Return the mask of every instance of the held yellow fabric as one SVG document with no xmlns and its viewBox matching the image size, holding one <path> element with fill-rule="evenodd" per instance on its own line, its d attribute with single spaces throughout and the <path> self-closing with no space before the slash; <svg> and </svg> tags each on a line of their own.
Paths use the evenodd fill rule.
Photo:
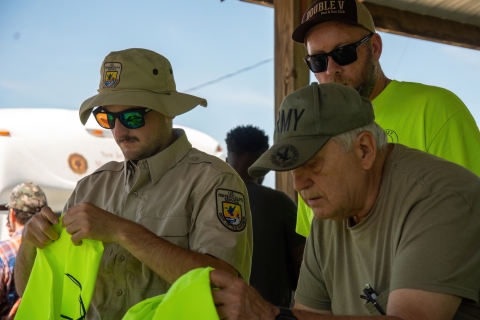
<svg viewBox="0 0 480 320">
<path fill-rule="evenodd" d="M 192 270 L 179 278 L 165 294 L 147 299 L 137 304 L 130 308 L 122 320 L 167 320 L 190 319 L 219 320 L 215 307 L 211 293 L 210 278 L 209 273 L 214 268 L 209 267 L 205 268 L 200 268 Z"/>
<path fill-rule="evenodd" d="M 408 82 L 401 82 L 393 80 L 372 102 L 374 106 L 375 120 L 386 132 L 390 143 L 398 143 L 430 153 L 444 159 L 461 165 L 480 176 L 480 132 L 474 119 L 465 105 L 455 94 L 443 88 Z M 298 203 L 296 232 L 306 237 L 309 235 L 313 212 L 299 196 Z"/>
<path fill-rule="evenodd" d="M 68 319 L 84 319 L 91 301 L 95 285 L 98 268 L 103 251 L 103 246 L 102 242 L 91 240 L 83 240 L 82 246 L 74 246 L 71 240 L 71 236 L 61 228 L 61 218 L 59 224 L 52 226 L 60 235 L 59 239 L 43 249 L 37 249 L 37 254 L 29 280 L 15 319 L 43 319 L 47 320 Z"/>
<path fill-rule="evenodd" d="M 298 196 L 297 215 L 296 232 L 301 235 L 307 238 L 310 232 L 311 223 L 314 217 L 313 211 L 312 211 L 310 207 L 307 206 L 299 194 Z"/>
</svg>

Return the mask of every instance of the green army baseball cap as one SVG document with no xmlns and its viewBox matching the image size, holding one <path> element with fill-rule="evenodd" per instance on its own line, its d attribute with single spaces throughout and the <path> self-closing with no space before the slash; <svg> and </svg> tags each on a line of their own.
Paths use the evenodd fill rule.
<svg viewBox="0 0 480 320">
<path fill-rule="evenodd" d="M 25 182 L 16 186 L 12 191 L 10 197 L 10 201 L 6 204 L 0 206 L 0 210 L 7 210 L 10 208 L 16 209 L 25 212 L 34 214 L 40 211 L 43 207 L 47 205 L 47 200 L 45 194 L 41 188 L 37 185 L 31 182 Z"/>
<path fill-rule="evenodd" d="M 132 48 L 120 51 L 112 52 L 106 56 L 101 66 L 98 94 L 84 101 L 79 109 L 80 119 L 84 125 L 87 121 L 93 108 L 108 105 L 129 105 L 149 108 L 169 117 L 173 117 L 186 112 L 199 105 L 206 107 L 207 103 L 206 99 L 183 93 L 177 92 L 172 67 L 168 59 L 154 51 L 138 48 Z"/>
<path fill-rule="evenodd" d="M 249 174 L 253 177 L 262 177 L 271 170 L 278 171 L 286 171 L 294 169 L 304 164 L 320 150 L 331 137 L 366 125 L 374 121 L 374 115 L 372 105 L 368 99 L 361 97 L 357 91 L 342 84 L 330 83 L 320 84 L 314 83 L 298 90 L 285 97 L 281 104 L 275 127 L 274 140 L 273 146 L 264 153 L 248 170 Z"/>
</svg>

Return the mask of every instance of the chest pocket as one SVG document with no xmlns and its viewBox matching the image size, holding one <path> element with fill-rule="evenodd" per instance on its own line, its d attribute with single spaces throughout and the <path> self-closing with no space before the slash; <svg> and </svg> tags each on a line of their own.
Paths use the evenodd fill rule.
<svg viewBox="0 0 480 320">
<path fill-rule="evenodd" d="M 377 297 L 376 302 L 377 300 L 377 302 L 383 310 L 386 313 L 388 302 L 389 293 L 389 289 L 388 289 L 384 291 Z M 381 315 L 380 313 L 372 303 L 369 302 L 364 305 L 370 315 Z"/>
<path fill-rule="evenodd" d="M 191 227 L 190 222 L 190 217 L 186 216 L 176 217 L 164 217 L 160 218 L 150 217 L 145 217 L 145 216 L 140 219 L 140 223 L 146 228 L 158 236 L 171 243 L 186 249 L 189 249 L 188 236 Z"/>
<path fill-rule="evenodd" d="M 188 238 L 190 227 L 190 217 L 164 217 L 160 218 L 148 217 L 142 217 L 139 222 L 143 226 L 153 233 L 167 241 L 180 247 L 187 249 L 189 249 Z M 168 284 L 151 270 L 137 259 L 132 259 L 129 266 L 134 278 L 134 288 L 153 289 L 160 289 L 159 293 L 164 293 L 170 285 Z"/>
</svg>

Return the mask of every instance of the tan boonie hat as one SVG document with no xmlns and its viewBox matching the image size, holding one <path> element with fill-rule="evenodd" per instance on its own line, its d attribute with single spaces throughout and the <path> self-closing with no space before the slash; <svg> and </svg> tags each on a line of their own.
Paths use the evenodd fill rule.
<svg viewBox="0 0 480 320">
<path fill-rule="evenodd" d="M 331 137 L 366 125 L 374 121 L 374 115 L 371 103 L 368 99 L 361 97 L 357 91 L 342 84 L 330 83 L 320 84 L 314 83 L 302 88 L 285 97 L 281 104 L 275 128 L 273 146 L 262 155 L 248 170 L 249 174 L 253 177 L 262 177 L 271 170 L 278 171 L 286 171 L 294 169 L 302 165 L 312 158 L 325 144 Z"/>
<path fill-rule="evenodd" d="M 94 107 L 109 105 L 129 105 L 149 108 L 169 117 L 173 117 L 186 112 L 199 105 L 207 107 L 207 100 L 191 95 L 177 92 L 171 64 L 165 57 L 155 52 L 145 49 L 132 48 L 121 51 L 113 52 L 106 56 L 101 66 L 98 94 L 88 99 L 82 103 L 79 113 L 81 122 L 85 124 Z"/>
<path fill-rule="evenodd" d="M 10 208 L 16 209 L 25 212 L 34 214 L 40 211 L 42 207 L 46 206 L 47 202 L 45 194 L 39 186 L 31 182 L 25 182 L 16 186 L 13 190 L 10 196 L 10 201 L 4 205 L 0 205 L 0 210 L 7 210 Z"/>
<path fill-rule="evenodd" d="M 308 30 L 317 24 L 328 21 L 344 21 L 364 28 L 375 34 L 375 26 L 371 15 L 365 5 L 356 0 L 341 0 L 325 1 L 317 0 L 311 5 L 302 17 L 302 23 L 293 31 L 292 38 L 295 42 L 303 43 Z"/>
</svg>

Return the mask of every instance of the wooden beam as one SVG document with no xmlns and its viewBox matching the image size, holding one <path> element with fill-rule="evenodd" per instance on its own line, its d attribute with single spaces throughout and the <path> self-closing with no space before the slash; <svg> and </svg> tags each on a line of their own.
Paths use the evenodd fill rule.
<svg viewBox="0 0 480 320">
<path fill-rule="evenodd" d="M 304 46 L 295 42 L 291 39 L 291 35 L 295 27 L 300 24 L 302 12 L 301 8 L 307 8 L 311 0 L 274 0 L 274 34 L 275 42 L 274 46 L 275 54 L 274 78 L 275 94 L 275 122 L 277 119 L 279 110 L 281 103 L 285 96 L 302 87 L 309 84 L 309 71 L 302 58 L 306 55 L 306 50 Z M 293 181 L 289 172 L 276 172 L 276 189 L 283 191 L 295 201 L 297 200 L 297 195 L 293 187 Z"/>
<path fill-rule="evenodd" d="M 272 7 L 272 8 L 274 7 L 273 0 L 240 0 L 242 1 L 265 6 Z"/>
<path fill-rule="evenodd" d="M 478 26 L 421 14 L 372 3 L 367 0 L 359 0 L 367 6 L 373 17 L 377 30 L 384 32 L 431 41 L 462 47 L 473 49 L 480 50 L 480 27 Z M 247 2 L 272 7 L 274 0 L 240 0 Z M 295 5 L 297 8 L 301 6 L 301 0 Z M 310 5 L 313 1 L 307 0 Z M 305 7 L 302 12 L 307 11 Z"/>
<path fill-rule="evenodd" d="M 472 25 L 421 14 L 380 5 L 365 1 L 363 2 L 372 15 L 376 29 L 380 31 L 426 40 L 462 47 L 480 50 L 480 27 Z"/>
</svg>

